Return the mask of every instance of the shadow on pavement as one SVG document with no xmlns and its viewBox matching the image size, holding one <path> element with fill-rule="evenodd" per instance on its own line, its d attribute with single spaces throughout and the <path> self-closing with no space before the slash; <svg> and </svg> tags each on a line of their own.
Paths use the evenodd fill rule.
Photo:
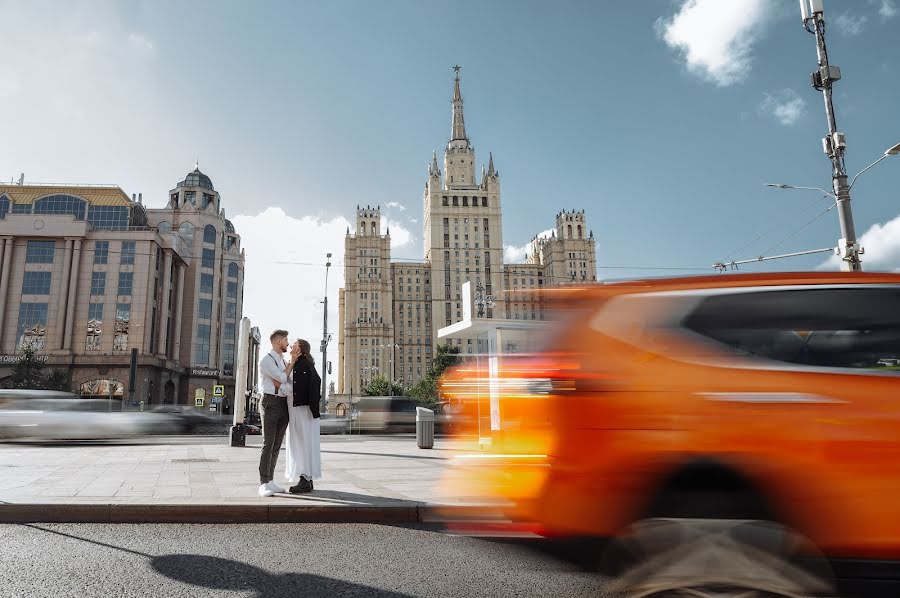
<svg viewBox="0 0 900 598">
<path fill-rule="evenodd" d="M 344 581 L 304 573 L 271 574 L 260 568 L 233 560 L 207 556 L 184 554 L 177 554 L 152 558 L 151 565 L 157 572 L 173 580 L 212 590 L 233 591 L 255 591 L 254 597 L 291 598 L 298 596 L 369 596 L 381 598 L 403 598 L 407 595 Z"/>
</svg>

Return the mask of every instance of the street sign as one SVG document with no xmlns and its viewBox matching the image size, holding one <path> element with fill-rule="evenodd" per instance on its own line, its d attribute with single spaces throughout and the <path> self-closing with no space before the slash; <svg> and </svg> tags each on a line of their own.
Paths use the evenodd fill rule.
<svg viewBox="0 0 900 598">
<path fill-rule="evenodd" d="M 223 397 L 224 395 L 224 386 L 222 385 L 214 385 L 213 390 L 213 396 L 218 397 Z"/>
<path fill-rule="evenodd" d="M 200 397 L 196 397 L 195 400 L 195 407 L 203 407 L 204 405 L 204 398 Z"/>
</svg>

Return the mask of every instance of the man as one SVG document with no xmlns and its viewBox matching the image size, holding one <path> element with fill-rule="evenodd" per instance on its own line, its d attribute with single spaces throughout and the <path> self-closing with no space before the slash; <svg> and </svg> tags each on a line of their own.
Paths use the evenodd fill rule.
<svg viewBox="0 0 900 598">
<path fill-rule="evenodd" d="M 282 357 L 289 347 L 288 332 L 284 330 L 275 330 L 270 336 L 272 351 L 263 358 L 260 364 L 264 395 L 261 405 L 261 411 L 263 442 L 259 465 L 260 481 L 259 495 L 267 498 L 285 490 L 274 483 L 274 472 L 281 447 L 289 421 L 289 414 L 286 395 L 281 391 L 281 386 L 286 384 L 300 354 L 299 348 L 291 349 L 291 361 L 287 365 Z"/>
</svg>

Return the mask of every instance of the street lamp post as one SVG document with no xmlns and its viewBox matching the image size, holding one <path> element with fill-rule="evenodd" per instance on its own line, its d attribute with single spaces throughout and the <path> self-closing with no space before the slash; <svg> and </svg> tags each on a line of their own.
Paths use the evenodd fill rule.
<svg viewBox="0 0 900 598">
<path fill-rule="evenodd" d="M 842 261 L 840 269 L 850 271 L 861 271 L 860 250 L 857 242 L 850 202 L 850 185 L 848 184 L 845 164 L 846 138 L 837 128 L 832 98 L 832 85 L 841 78 L 840 68 L 829 64 L 825 36 L 825 25 L 823 4 L 822 0 L 800 0 L 801 12 L 804 28 L 816 37 L 818 69 L 810 75 L 812 86 L 823 94 L 828 130 L 828 135 L 823 138 L 823 149 L 831 161 L 833 194 L 837 203 L 841 232 L 838 248 Z"/>
<path fill-rule="evenodd" d="M 328 275 L 331 264 L 332 253 L 327 253 L 325 285 L 325 294 L 323 302 L 324 306 L 323 313 L 323 335 L 321 343 L 322 363 L 322 377 L 321 375 L 322 384 L 320 404 L 320 409 L 323 414 L 326 410 L 327 382 L 328 365 L 327 358 L 327 346 L 330 340 L 330 336 L 328 333 L 328 294 Z"/>
<path fill-rule="evenodd" d="M 390 370 L 391 374 L 390 385 L 390 393 L 393 397 L 393 386 L 395 379 L 396 374 L 394 364 L 395 355 L 395 351 L 400 345 L 396 343 L 392 343 L 390 344 L 385 344 L 379 345 L 379 349 L 380 348 L 384 349 L 389 348 L 391 349 L 390 362 Z"/>
</svg>

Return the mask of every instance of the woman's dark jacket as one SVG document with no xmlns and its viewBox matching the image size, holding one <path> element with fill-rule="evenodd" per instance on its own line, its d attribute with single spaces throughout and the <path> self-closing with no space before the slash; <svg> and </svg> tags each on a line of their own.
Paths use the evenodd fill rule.
<svg viewBox="0 0 900 598">
<path fill-rule="evenodd" d="M 321 379 L 317 372 L 313 363 L 307 357 L 300 357 L 295 364 L 293 371 L 293 406 L 308 406 L 314 418 L 320 418 Z"/>
</svg>

